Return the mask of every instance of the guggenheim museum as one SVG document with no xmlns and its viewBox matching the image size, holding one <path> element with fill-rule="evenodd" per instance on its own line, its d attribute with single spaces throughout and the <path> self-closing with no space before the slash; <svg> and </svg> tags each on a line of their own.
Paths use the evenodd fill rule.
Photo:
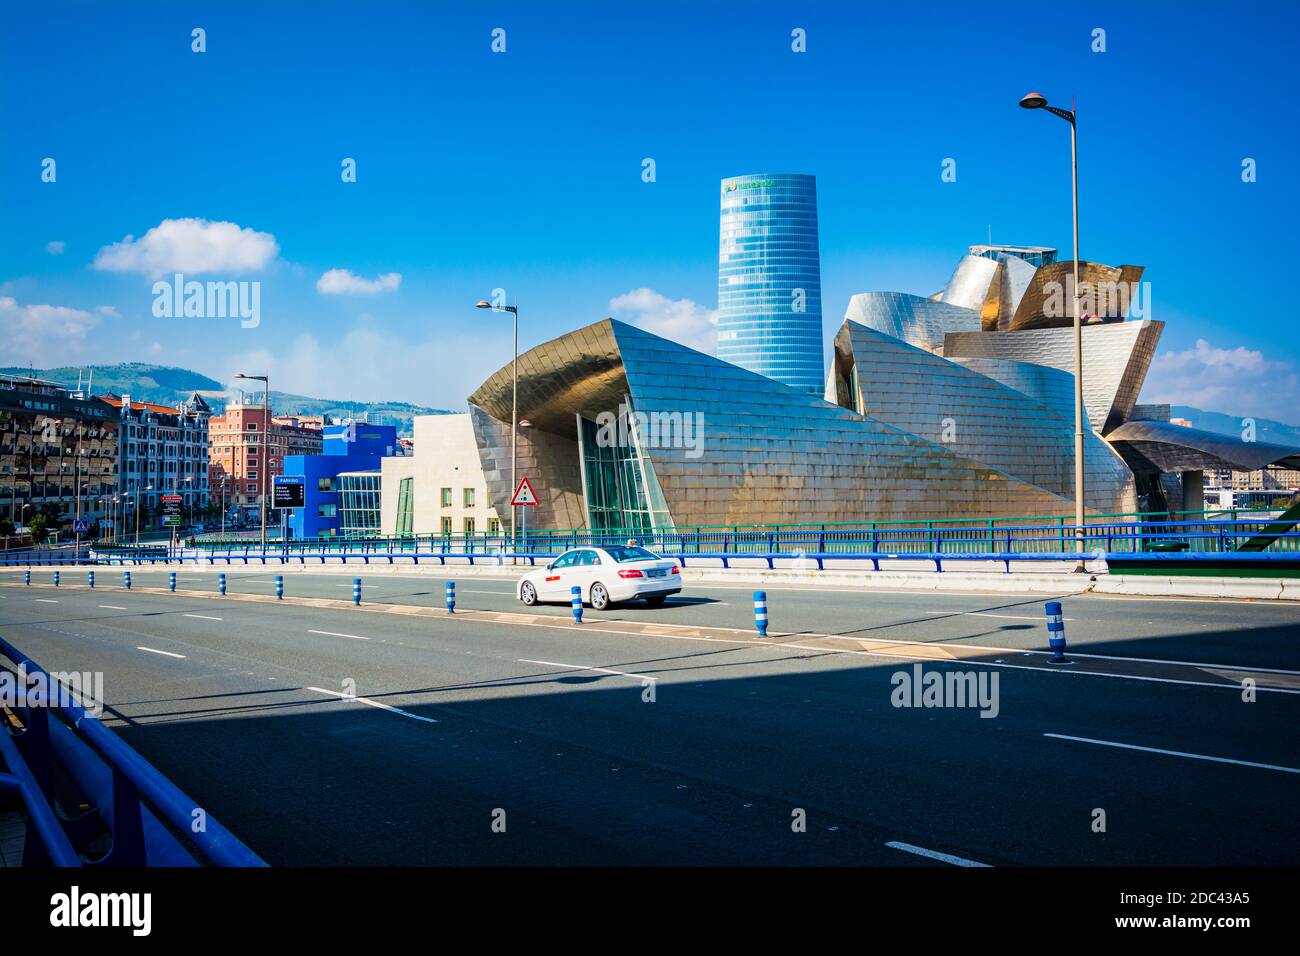
<svg viewBox="0 0 1300 956">
<path fill-rule="evenodd" d="M 834 339 L 823 395 L 812 394 L 804 383 L 789 384 L 609 318 L 575 330 L 518 356 L 517 475 L 528 475 L 540 502 L 528 519 L 532 527 L 646 530 L 703 526 L 1067 515 L 1074 513 L 1074 334 L 1070 298 L 1073 263 L 1045 247 L 973 246 L 941 291 L 929 297 L 893 292 L 854 294 Z M 1169 422 L 1168 406 L 1142 406 L 1137 401 L 1163 328 L 1161 321 L 1139 317 L 1127 292 L 1140 289 L 1141 268 L 1080 261 L 1085 433 L 1086 509 L 1091 515 L 1200 509 L 1204 470 L 1300 466 L 1300 449 L 1243 441 Z M 469 396 L 470 419 L 490 503 L 498 515 L 507 515 L 512 492 L 512 367 L 506 364 Z"/>
</svg>

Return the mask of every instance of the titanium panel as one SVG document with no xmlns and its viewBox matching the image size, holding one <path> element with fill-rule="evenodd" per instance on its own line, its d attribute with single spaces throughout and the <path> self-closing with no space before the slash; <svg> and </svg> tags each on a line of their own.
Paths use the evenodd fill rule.
<svg viewBox="0 0 1300 956">
<path fill-rule="evenodd" d="M 1245 442 L 1227 435 L 1179 425 L 1167 421 L 1131 420 L 1117 427 L 1108 437 L 1135 468 L 1168 472 L 1197 471 L 1220 469 L 1251 471 L 1274 465 L 1289 468 L 1300 468 L 1300 448 L 1257 442 Z"/>
<path fill-rule="evenodd" d="M 945 335 L 950 332 L 977 332 L 983 327 L 979 308 L 967 308 L 906 293 L 886 292 L 859 293 L 851 297 L 845 316 L 846 321 L 852 321 L 932 352 L 943 353 Z"/>
<path fill-rule="evenodd" d="M 962 457 L 979 462 L 1072 502 L 1074 491 L 1073 456 L 1073 379 L 1056 370 L 1003 362 L 1002 374 L 1051 393 L 1052 403 L 1041 402 L 967 366 L 914 347 L 854 322 L 846 322 L 836 336 L 834 362 L 854 365 L 866 415 L 949 448 Z M 1131 511 L 1137 503 L 1133 476 L 1120 457 L 1089 429 L 1085 434 L 1086 507 L 1104 513 Z"/>
<path fill-rule="evenodd" d="M 1163 327 L 1163 322 L 1149 319 L 1084 326 L 1081 331 L 1084 371 L 1084 403 L 1087 419 L 1103 436 L 1129 417 L 1149 368 Z M 945 336 L 943 353 L 946 357 L 1002 359 L 1051 366 L 1072 375 L 1074 370 L 1073 327 L 1002 332 L 952 333 Z"/>
</svg>

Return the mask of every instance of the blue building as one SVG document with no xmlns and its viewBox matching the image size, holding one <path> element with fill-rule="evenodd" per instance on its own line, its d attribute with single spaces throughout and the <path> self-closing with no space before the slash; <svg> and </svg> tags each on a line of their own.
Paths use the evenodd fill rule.
<svg viewBox="0 0 1300 956">
<path fill-rule="evenodd" d="M 825 386 L 816 185 L 815 176 L 802 174 L 753 174 L 721 180 L 717 350 L 718 357 L 806 393 L 821 395 Z"/>
<path fill-rule="evenodd" d="M 351 422 L 350 424 L 328 426 L 324 429 L 323 454 L 285 456 L 283 474 L 303 476 L 305 488 L 305 508 L 291 510 L 288 520 L 289 536 L 294 539 L 344 536 L 377 532 L 379 524 L 378 493 L 370 494 L 372 483 L 376 486 L 382 458 L 398 454 L 396 427 Z M 369 510 L 373 498 L 373 515 Z"/>
</svg>

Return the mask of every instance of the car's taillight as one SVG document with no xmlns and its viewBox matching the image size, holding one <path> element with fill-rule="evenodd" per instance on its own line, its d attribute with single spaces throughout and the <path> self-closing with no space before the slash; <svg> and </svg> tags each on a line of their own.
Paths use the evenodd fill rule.
<svg viewBox="0 0 1300 956">
<path fill-rule="evenodd" d="M 630 578 L 639 578 L 644 577 L 642 571 L 635 569 L 624 569 L 618 571 L 619 577 L 627 579 Z"/>
<path fill-rule="evenodd" d="M 678 565 L 674 565 L 671 570 L 671 574 L 680 574 L 680 569 Z"/>
</svg>

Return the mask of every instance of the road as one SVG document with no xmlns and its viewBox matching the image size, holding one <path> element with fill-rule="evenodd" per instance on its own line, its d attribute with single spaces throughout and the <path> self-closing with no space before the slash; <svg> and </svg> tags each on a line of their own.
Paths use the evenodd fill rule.
<svg viewBox="0 0 1300 956">
<path fill-rule="evenodd" d="M 1300 625 L 1300 607 L 1279 604 L 1064 597 L 1075 670 L 1043 664 L 1042 597 L 768 588 L 774 638 L 754 639 L 749 587 L 694 587 L 663 608 L 621 607 L 575 628 L 560 605 L 523 617 L 463 614 L 466 609 L 518 612 L 508 580 L 458 579 L 460 615 L 398 613 L 400 606 L 441 606 L 443 577 L 377 575 L 364 581 L 365 609 L 268 602 L 274 572 L 228 572 L 231 598 L 213 598 L 215 572 L 182 572 L 177 595 L 140 590 L 164 583 L 166 573 L 132 571 L 137 590 L 120 589 L 118 572 L 102 571 L 95 591 L 67 572 L 59 589 L 21 586 L 21 574 L 0 574 L 0 633 L 49 669 L 103 670 L 110 726 L 273 864 L 520 864 L 1215 865 L 1293 864 L 1300 861 L 1300 827 L 1293 812 L 1300 782 L 1300 672 Z M 998 677 L 996 717 L 982 718 L 975 707 L 893 707 L 894 675 L 911 672 L 918 659 L 929 672 L 976 671 Z M 289 596 L 347 600 L 352 575 L 286 574 Z M 1255 701 L 1243 702 L 1235 668 L 1266 669 Z"/>
</svg>

